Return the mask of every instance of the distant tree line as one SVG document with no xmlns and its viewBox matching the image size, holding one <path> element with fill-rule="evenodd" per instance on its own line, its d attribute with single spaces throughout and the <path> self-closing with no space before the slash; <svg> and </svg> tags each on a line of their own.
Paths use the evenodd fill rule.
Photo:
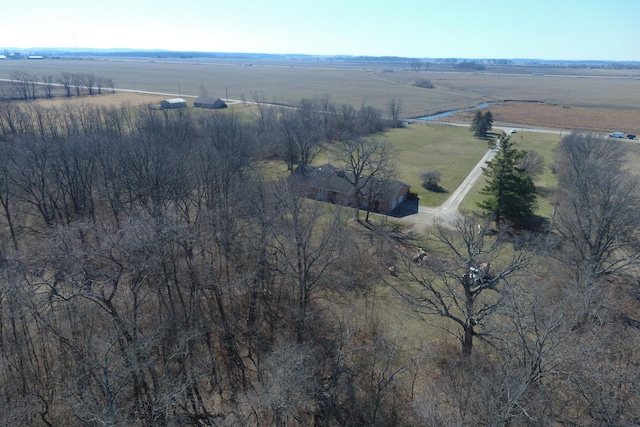
<svg viewBox="0 0 640 427">
<path fill-rule="evenodd" d="M 77 73 L 63 72 L 56 76 L 52 75 L 45 75 L 39 76 L 23 71 L 16 71 L 11 73 L 12 85 L 12 91 L 8 98 L 19 100 L 34 100 L 38 98 L 52 98 L 62 90 L 64 96 L 68 97 L 77 96 L 102 94 L 104 90 L 115 91 L 115 83 L 113 80 L 95 75 L 91 73 Z"/>
<path fill-rule="evenodd" d="M 464 61 L 460 62 L 456 62 L 453 66 L 455 70 L 466 71 L 478 71 L 485 70 L 485 65 L 480 62 L 474 61 Z"/>
</svg>

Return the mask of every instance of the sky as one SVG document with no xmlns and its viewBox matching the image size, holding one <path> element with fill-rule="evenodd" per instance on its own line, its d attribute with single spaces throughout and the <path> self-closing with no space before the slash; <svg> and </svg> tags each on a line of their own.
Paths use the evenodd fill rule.
<svg viewBox="0 0 640 427">
<path fill-rule="evenodd" d="M 111 0 L 96 2 L 81 0 L 30 0 L 13 2 L 0 8 L 0 47 L 30 48 L 37 47 L 157 49 L 192 51 L 327 55 L 398 56 L 422 58 L 530 58 L 554 60 L 603 60 L 640 61 L 640 0 L 311 0 Z"/>
</svg>

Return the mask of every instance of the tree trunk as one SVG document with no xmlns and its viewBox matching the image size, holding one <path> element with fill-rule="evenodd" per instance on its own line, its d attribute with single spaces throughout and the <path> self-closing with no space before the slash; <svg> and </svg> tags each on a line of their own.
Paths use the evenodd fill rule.
<svg viewBox="0 0 640 427">
<path fill-rule="evenodd" d="M 466 357 L 470 356 L 472 352 L 473 340 L 474 333 L 473 326 L 469 322 L 464 328 L 464 334 L 462 350 L 462 357 Z"/>
</svg>

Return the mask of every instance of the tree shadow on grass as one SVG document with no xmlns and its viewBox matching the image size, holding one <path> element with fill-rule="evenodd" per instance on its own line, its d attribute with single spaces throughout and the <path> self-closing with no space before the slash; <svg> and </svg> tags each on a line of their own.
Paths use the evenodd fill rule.
<svg viewBox="0 0 640 427">
<path fill-rule="evenodd" d="M 427 184 L 423 184 L 422 186 L 427 190 L 436 193 L 449 193 L 449 191 L 435 183 L 431 183 Z"/>
<path fill-rule="evenodd" d="M 554 194 L 555 190 L 556 189 L 546 187 L 544 186 L 536 186 L 536 194 L 541 198 L 548 198 Z"/>
</svg>

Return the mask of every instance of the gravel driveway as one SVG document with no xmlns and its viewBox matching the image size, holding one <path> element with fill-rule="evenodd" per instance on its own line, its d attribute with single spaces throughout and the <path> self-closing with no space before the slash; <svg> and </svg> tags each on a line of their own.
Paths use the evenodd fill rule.
<svg viewBox="0 0 640 427">
<path fill-rule="evenodd" d="M 437 207 L 429 207 L 419 206 L 418 212 L 401 218 L 403 220 L 412 224 L 421 231 L 432 223 L 435 218 L 440 218 L 447 223 L 452 224 L 459 215 L 458 208 L 461 202 L 483 173 L 482 169 L 495 155 L 498 150 L 489 150 L 470 172 L 460 185 L 443 204 Z"/>
</svg>

